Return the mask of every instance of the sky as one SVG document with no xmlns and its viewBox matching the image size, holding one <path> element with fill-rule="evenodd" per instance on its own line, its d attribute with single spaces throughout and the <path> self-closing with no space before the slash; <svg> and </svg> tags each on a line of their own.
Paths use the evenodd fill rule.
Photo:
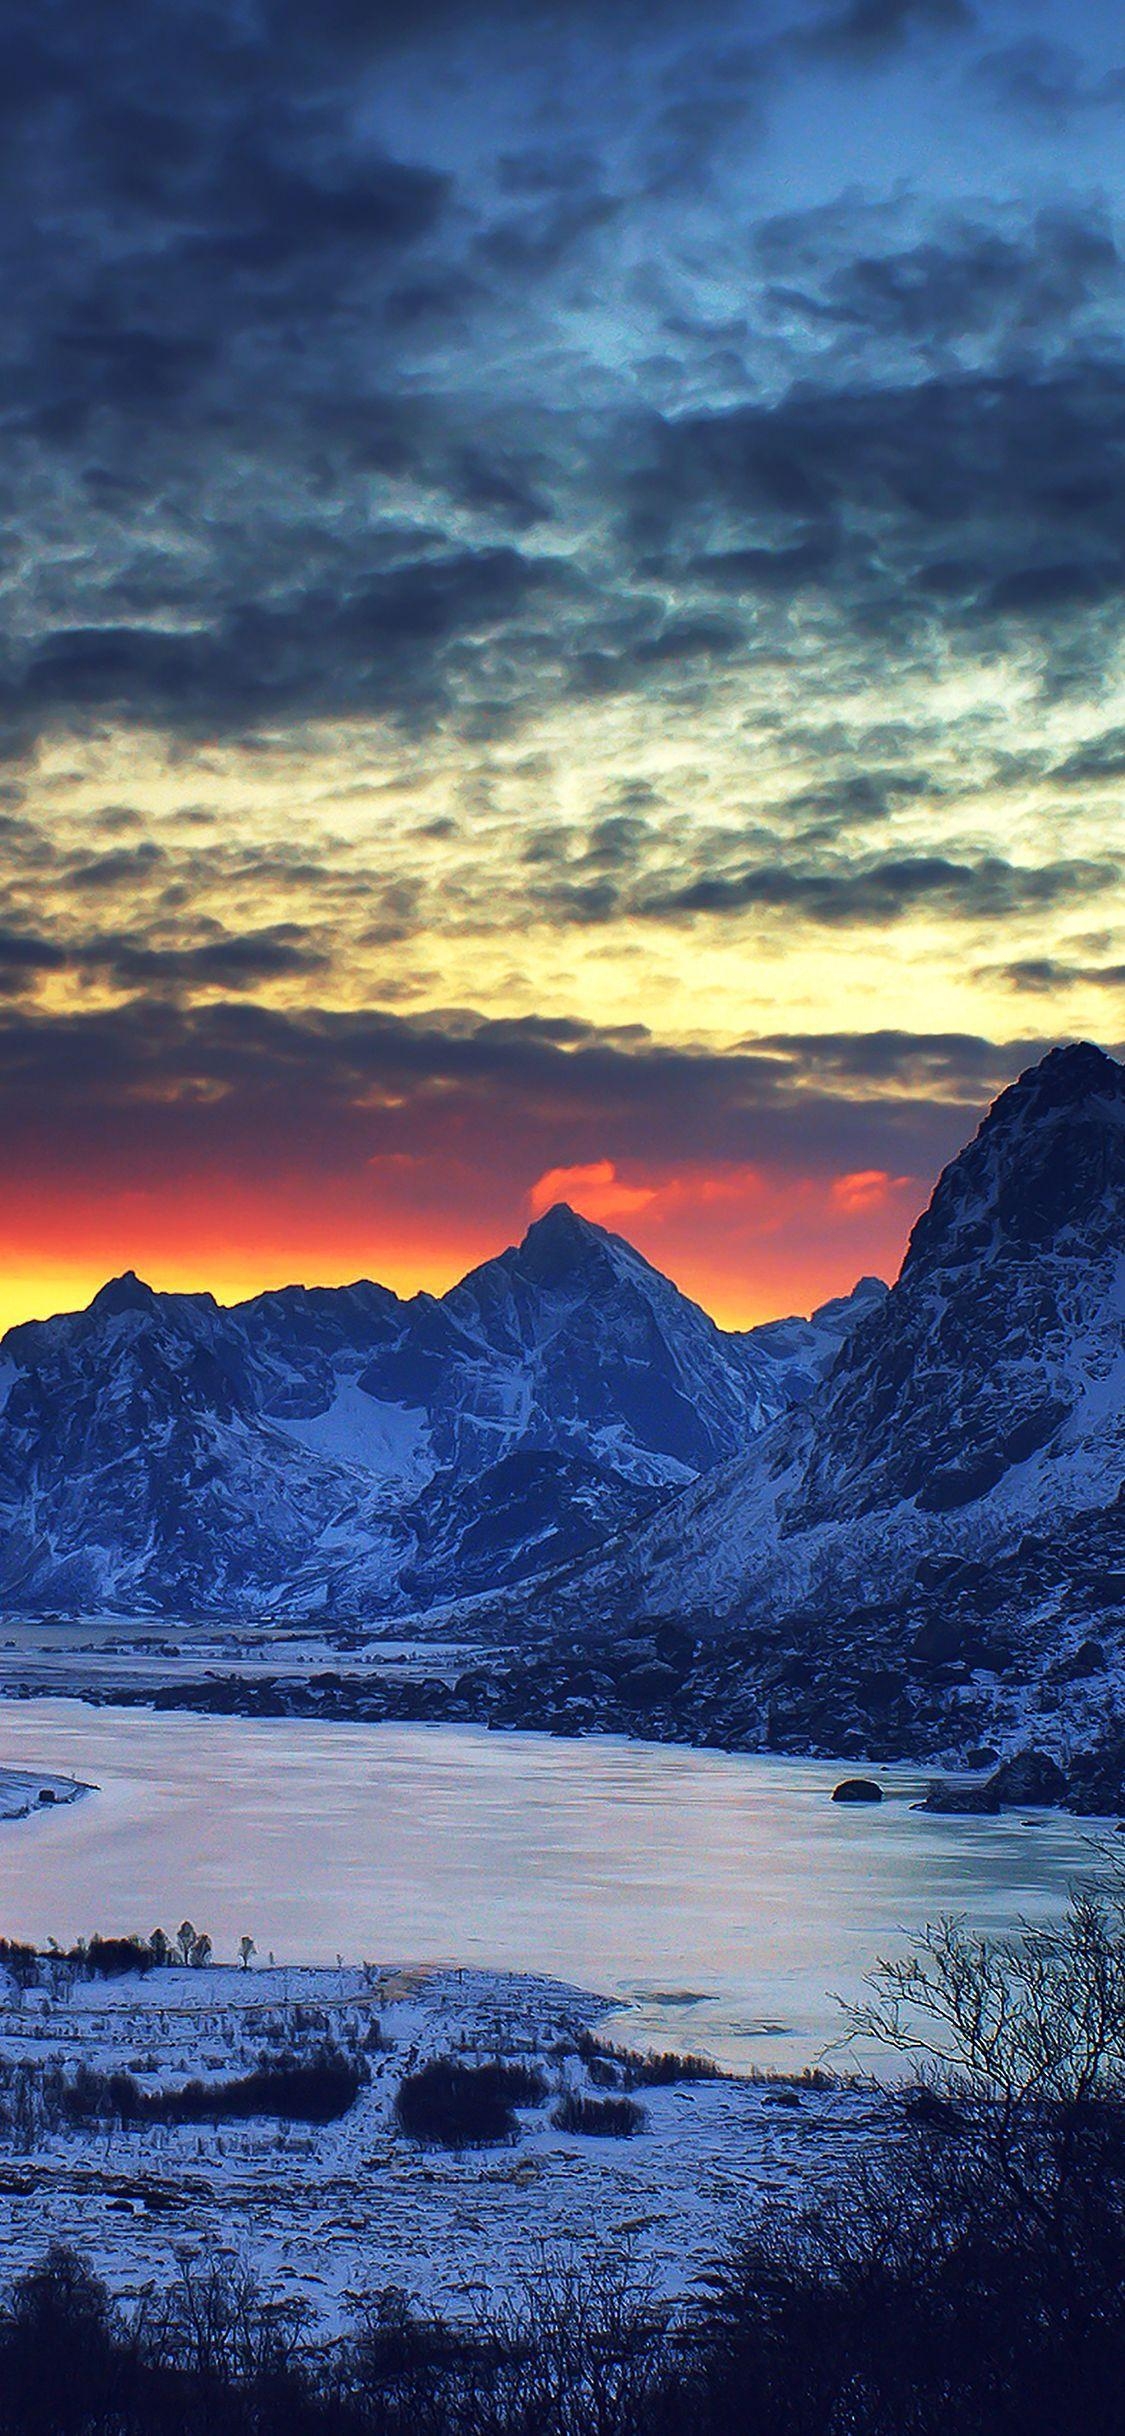
<svg viewBox="0 0 1125 2436">
<path fill-rule="evenodd" d="M 912 1219 L 995 1092 L 1057 1039 L 1125 1035 L 1125 257 L 1125 27 L 1100 0 L 597 0 L 8 0 L 0 27 L 0 487 L 0 1323 L 80 1302 L 118 1269 L 232 1299 L 293 1278 L 441 1289 L 560 1198 L 625 1234 L 729 1326 L 811 1306 L 869 1272 L 894 1275 Z"/>
</svg>

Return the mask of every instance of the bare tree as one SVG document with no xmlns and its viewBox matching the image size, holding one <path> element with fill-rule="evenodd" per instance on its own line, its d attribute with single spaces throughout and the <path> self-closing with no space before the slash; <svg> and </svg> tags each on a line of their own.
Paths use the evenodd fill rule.
<svg viewBox="0 0 1125 2436">
<path fill-rule="evenodd" d="M 627 2247 L 615 2255 L 604 2249 L 591 2261 L 577 2252 L 543 2245 L 538 2262 L 515 2289 L 485 2312 L 480 2325 L 508 2370 L 508 2382 L 498 2419 L 511 2436 L 630 2436 L 644 2426 L 667 2363 L 667 2331 L 651 2274 L 640 2269 Z"/>
<path fill-rule="evenodd" d="M 248 2270 L 211 2257 L 182 2263 L 179 2279 L 151 2319 L 148 2330 L 150 2347 L 157 2358 L 171 2361 L 188 2374 L 205 2382 L 247 2384 L 296 2365 L 308 2312 L 294 2300 L 268 2300 Z"/>
<path fill-rule="evenodd" d="M 868 1998 L 852 2012 L 852 2030 L 913 2061 L 922 2094 L 931 2101 L 931 2121 L 949 2135 L 958 2173 L 1002 2189 L 1013 2218 L 1045 2244 L 1063 2279 L 1093 2239 L 1089 2221 L 1097 2193 L 1116 2211 L 1125 2206 L 1125 1869 L 1110 1863 L 1096 1879 L 1072 1887 L 1062 1920 L 1048 1925 L 1023 1923 L 1014 1936 L 972 1936 L 961 1919 L 944 1918 L 915 1936 L 905 1957 L 879 1961 L 867 1979 Z"/>
<path fill-rule="evenodd" d="M 852 2030 L 916 2061 L 922 2078 L 945 2085 L 952 2079 L 959 2091 L 1012 2110 L 1045 2104 L 1072 2106 L 1125 2094 L 1125 1871 L 1111 1866 L 1098 1880 L 1073 1887 L 1059 1924 L 1022 1924 L 1016 1935 L 998 1938 L 972 1936 L 958 1918 L 943 1918 L 916 1936 L 904 1958 L 879 1961 L 867 1978 L 867 1999 L 851 2013 Z"/>
</svg>

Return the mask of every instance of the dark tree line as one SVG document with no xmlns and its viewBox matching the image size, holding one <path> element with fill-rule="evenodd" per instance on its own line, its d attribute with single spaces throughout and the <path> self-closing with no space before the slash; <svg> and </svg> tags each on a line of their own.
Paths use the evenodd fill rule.
<svg viewBox="0 0 1125 2436">
<path fill-rule="evenodd" d="M 133 1975 L 141 1975 L 176 1964 L 201 1969 L 212 1961 L 213 1949 L 211 1937 L 185 1919 L 174 1940 L 158 1927 L 148 1939 L 132 1935 L 83 1937 L 67 1948 L 52 1939 L 45 1950 L 25 1942 L 0 1937 L 0 1969 L 20 1988 L 26 1989 L 56 1982 L 61 1972 L 73 1979 L 110 1979 Z M 254 1949 L 252 1939 L 242 1938 L 239 1953 L 245 1968 Z"/>
<path fill-rule="evenodd" d="M 294 2307 L 269 2301 L 248 2279 L 197 2267 L 160 2303 L 124 2313 L 74 2254 L 55 2250 L 12 2289 L 0 2310 L 0 2436 L 428 2436 L 1076 2436 L 1120 2436 L 1125 2369 L 1125 2123 L 1111 2113 L 1086 2124 L 1061 2212 L 1060 2153 L 1049 2130 L 1023 2155 L 1018 2186 L 950 2123 L 912 2124 L 884 2154 L 868 2158 L 811 2216 L 768 2215 L 736 2237 L 695 2309 L 673 2320 L 617 2266 L 549 2265 L 516 2299 L 467 2326 L 418 2313 L 394 2292 L 374 2299 L 336 2341 L 315 2341 Z"/>
</svg>

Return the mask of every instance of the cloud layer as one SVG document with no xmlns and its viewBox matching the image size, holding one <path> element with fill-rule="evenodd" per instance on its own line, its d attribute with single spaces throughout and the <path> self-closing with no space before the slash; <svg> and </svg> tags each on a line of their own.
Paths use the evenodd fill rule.
<svg viewBox="0 0 1125 2436">
<path fill-rule="evenodd" d="M 141 1235 L 170 1174 L 268 1194 L 320 1158 L 359 1221 L 373 1159 L 405 1233 L 455 1169 L 467 1243 L 510 1225 L 554 1170 L 675 1240 L 699 1279 L 736 1203 L 744 1253 L 764 1238 L 769 1191 L 805 1174 L 842 1233 L 811 1232 L 806 1270 L 838 1285 L 858 1219 L 878 1217 L 880 1256 L 961 1123 L 1036 1036 L 1120 1033 L 1125 387 L 1120 146 L 1125 59 L 1114 14 L 954 0 L 661 0 L 661 6 L 309 0 L 60 0 L 49 10 L 14 0 L 0 36 L 3 449 L 0 581 L 0 1116 L 18 1164 L 29 1263 L 45 1195 L 124 1194 Z"/>
</svg>

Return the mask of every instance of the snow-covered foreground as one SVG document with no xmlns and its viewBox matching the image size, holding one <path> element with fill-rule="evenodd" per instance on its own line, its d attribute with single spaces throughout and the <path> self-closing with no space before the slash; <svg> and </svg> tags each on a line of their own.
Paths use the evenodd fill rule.
<svg viewBox="0 0 1125 2436">
<path fill-rule="evenodd" d="M 803 2195 L 887 2121 L 888 2103 L 868 2088 L 718 2080 L 640 2089 L 647 2127 L 632 2138 L 581 2137 L 551 2126 L 559 2090 L 589 2087 L 578 2046 L 607 2010 L 602 1999 L 550 1980 L 471 1971 L 362 1968 L 162 1970 L 116 1982 L 81 1982 L 20 1993 L 0 1976 L 0 2067 L 62 2059 L 69 2079 L 79 2065 L 130 2072 L 144 2088 L 178 2088 L 194 2074 L 212 2082 L 252 2069 L 265 2047 L 309 2052 L 326 2039 L 365 2055 L 371 2076 L 349 2113 L 323 2128 L 258 2120 L 0 2132 L 0 2283 L 59 2240 L 75 2244 L 123 2297 L 169 2285 L 186 2259 L 210 2257 L 251 2266 L 274 2296 L 301 2298 L 325 2327 L 340 2323 L 353 2300 L 391 2285 L 451 2313 L 467 2313 L 543 2266 L 545 2252 L 631 2261 L 669 2297 L 685 2293 L 749 2207 L 766 2195 Z M 472 2063 L 501 2053 L 541 2063 L 550 2088 L 545 2104 L 523 2111 L 513 2145 L 456 2152 L 414 2145 L 395 2128 L 394 2099 L 402 2076 L 430 2056 L 452 2052 Z"/>
</svg>

